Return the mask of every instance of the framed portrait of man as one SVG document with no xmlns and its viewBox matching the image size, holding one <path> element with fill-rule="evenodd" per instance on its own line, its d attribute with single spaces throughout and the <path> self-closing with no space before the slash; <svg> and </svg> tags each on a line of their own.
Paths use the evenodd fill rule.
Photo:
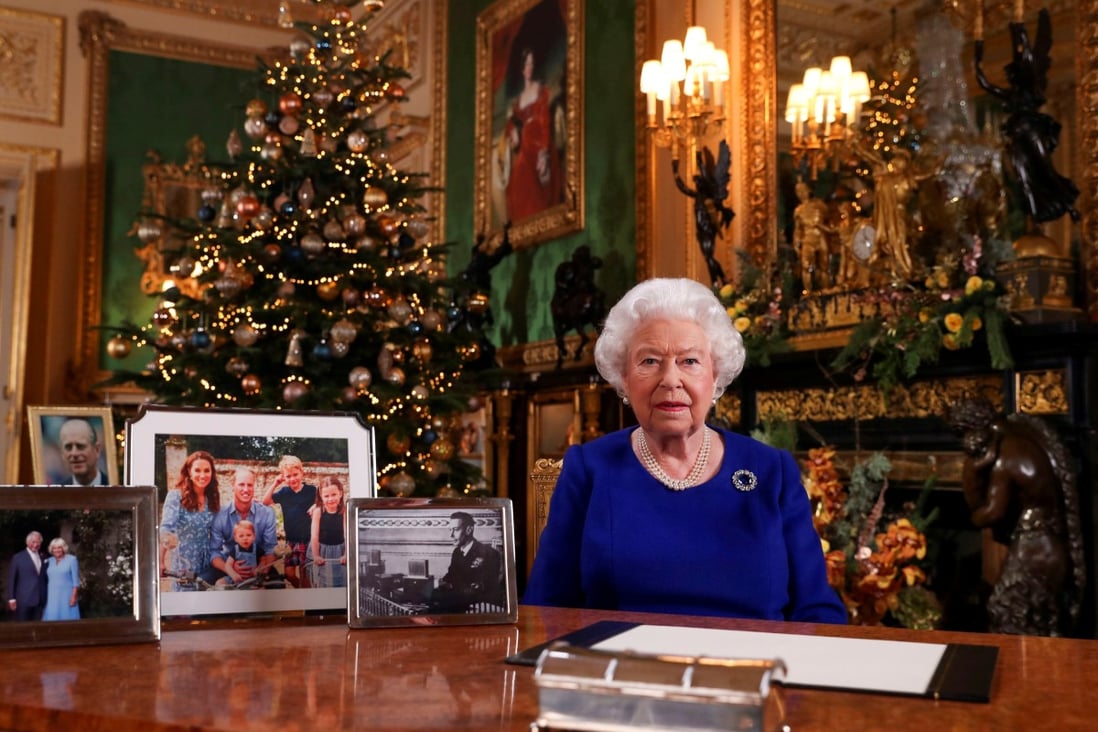
<svg viewBox="0 0 1098 732">
<path fill-rule="evenodd" d="M 30 435 L 34 481 L 39 484 L 84 487 L 100 487 L 118 484 L 118 468 L 115 431 L 111 409 L 107 407 L 65 406 L 28 406 L 28 427 Z"/>
</svg>

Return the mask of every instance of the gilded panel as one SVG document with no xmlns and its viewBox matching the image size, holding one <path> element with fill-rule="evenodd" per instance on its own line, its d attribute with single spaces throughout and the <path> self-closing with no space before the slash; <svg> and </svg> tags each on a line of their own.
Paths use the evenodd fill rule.
<svg viewBox="0 0 1098 732">
<path fill-rule="evenodd" d="M 64 35 L 64 19 L 54 15 L 0 8 L 0 58 L 4 59 L 0 67 L 0 117 L 53 124 L 61 124 L 61 111 Z"/>
</svg>

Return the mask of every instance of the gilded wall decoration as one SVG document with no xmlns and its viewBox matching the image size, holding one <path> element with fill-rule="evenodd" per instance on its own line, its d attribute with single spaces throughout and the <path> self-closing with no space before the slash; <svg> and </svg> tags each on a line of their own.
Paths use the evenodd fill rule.
<svg viewBox="0 0 1098 732">
<path fill-rule="evenodd" d="M 379 57 L 388 55 L 387 64 L 403 68 L 410 76 L 401 82 L 407 92 L 424 78 L 427 13 L 423 9 L 421 0 L 406 1 L 387 6 L 370 20 L 368 28 L 372 52 Z"/>
<path fill-rule="evenodd" d="M 1022 372 L 1015 374 L 1015 396 L 1016 408 L 1018 412 L 1030 414 L 1069 414 L 1069 388 L 1067 375 L 1065 369 L 1052 369 L 1042 371 Z"/>
<path fill-rule="evenodd" d="M 896 388 L 886 396 L 873 383 L 846 387 L 782 390 L 761 392 L 756 396 L 757 412 L 761 419 L 794 414 L 798 420 L 813 421 L 832 421 L 938 417 L 944 414 L 948 406 L 961 400 L 984 397 L 1001 410 L 1003 404 L 1001 375 L 962 377 L 922 382 Z"/>
<path fill-rule="evenodd" d="M 62 17 L 40 13 L 0 8 L 0 117 L 53 124 L 61 124 L 61 112 L 64 35 L 64 21 Z"/>
</svg>

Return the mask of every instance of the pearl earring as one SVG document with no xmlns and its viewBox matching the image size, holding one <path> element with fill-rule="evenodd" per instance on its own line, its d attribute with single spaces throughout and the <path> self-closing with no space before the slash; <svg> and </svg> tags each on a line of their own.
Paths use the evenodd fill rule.
<svg viewBox="0 0 1098 732">
<path fill-rule="evenodd" d="M 623 405 L 629 406 L 629 400 L 627 396 L 622 396 L 622 399 Z"/>
</svg>

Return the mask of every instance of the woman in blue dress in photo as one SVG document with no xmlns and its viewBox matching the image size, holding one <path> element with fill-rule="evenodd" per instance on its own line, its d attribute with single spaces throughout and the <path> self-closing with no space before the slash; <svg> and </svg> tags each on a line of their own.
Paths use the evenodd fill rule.
<svg viewBox="0 0 1098 732">
<path fill-rule="evenodd" d="M 167 493 L 162 511 L 161 535 L 170 534 L 175 536 L 178 545 L 170 562 L 167 557 L 162 557 L 162 572 L 174 578 L 172 591 L 194 590 L 194 578 L 210 568 L 210 533 L 213 520 L 220 507 L 220 495 L 213 456 L 205 451 L 195 451 L 188 456 L 181 469 L 177 487 Z"/>
<path fill-rule="evenodd" d="M 80 619 L 78 596 L 80 582 L 77 557 L 68 553 L 68 544 L 60 537 L 51 540 L 48 549 L 50 556 L 47 560 L 47 600 L 43 615 L 43 621 L 63 621 Z"/>
</svg>

